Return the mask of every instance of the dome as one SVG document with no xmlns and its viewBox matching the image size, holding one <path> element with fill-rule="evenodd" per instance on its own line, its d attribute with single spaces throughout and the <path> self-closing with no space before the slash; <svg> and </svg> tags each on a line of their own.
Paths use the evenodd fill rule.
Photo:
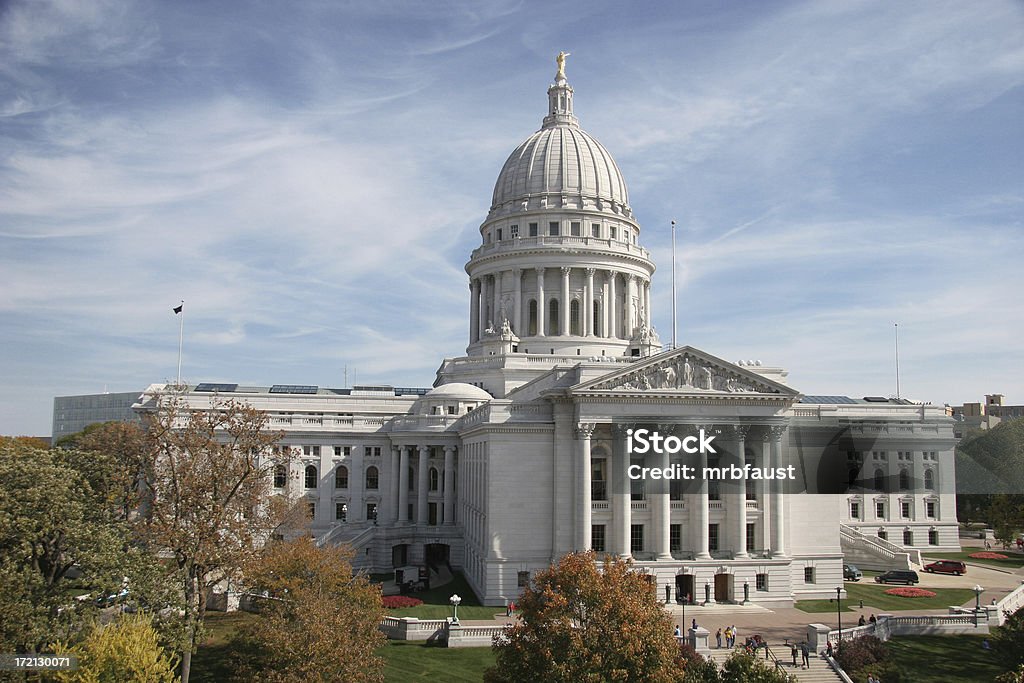
<svg viewBox="0 0 1024 683">
<path fill-rule="evenodd" d="M 425 398 L 432 399 L 447 398 L 476 401 L 490 401 L 493 397 L 485 390 L 476 386 L 467 383 L 453 382 L 432 389 L 425 394 Z"/>
<path fill-rule="evenodd" d="M 498 176 L 492 197 L 492 211 L 505 204 L 545 195 L 607 201 L 624 207 L 629 205 L 626 185 L 616 164 L 607 149 L 591 135 L 571 123 L 562 123 L 544 127 L 525 140 L 509 157 Z"/>
</svg>

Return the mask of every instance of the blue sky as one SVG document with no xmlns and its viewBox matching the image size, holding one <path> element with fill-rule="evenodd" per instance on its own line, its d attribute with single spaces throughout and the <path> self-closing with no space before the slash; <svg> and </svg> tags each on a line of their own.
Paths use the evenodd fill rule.
<svg viewBox="0 0 1024 683">
<path fill-rule="evenodd" d="M 680 340 L 728 359 L 756 359 L 790 369 L 790 382 L 804 393 L 893 394 L 893 322 L 900 322 L 902 394 L 922 401 L 961 403 L 995 391 L 1024 404 L 1022 292 L 1024 288 L 1024 5 L 1018 2 L 536 2 L 132 2 L 12 1 L 0 9 L 0 434 L 49 434 L 53 396 L 139 389 L 175 377 L 178 323 L 170 308 L 185 299 L 185 380 L 343 385 L 346 365 L 350 380 L 428 387 L 442 358 L 465 353 L 469 291 L 463 268 L 489 206 L 493 182 L 507 155 L 540 124 L 558 50 L 572 52 L 567 68 L 581 125 L 609 148 L 625 176 L 644 242 L 660 267 L 654 281 L 655 326 L 670 339 L 670 219 L 678 222 Z"/>
</svg>

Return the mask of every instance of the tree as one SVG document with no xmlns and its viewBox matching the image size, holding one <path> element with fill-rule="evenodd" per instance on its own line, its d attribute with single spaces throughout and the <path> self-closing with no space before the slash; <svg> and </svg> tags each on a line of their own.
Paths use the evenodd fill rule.
<svg viewBox="0 0 1024 683">
<path fill-rule="evenodd" d="M 153 550 L 172 555 L 185 605 L 185 631 L 181 660 L 181 680 L 188 683 L 191 659 L 206 613 L 207 593 L 220 583 L 240 580 L 243 568 L 251 563 L 283 518 L 288 504 L 281 496 L 269 496 L 274 467 L 287 463 L 291 455 L 276 448 L 281 433 L 267 431 L 268 415 L 244 403 L 214 398 L 207 409 L 190 409 L 184 406 L 179 396 L 172 394 L 158 397 L 155 411 L 148 416 L 146 447 L 140 469 L 146 494 L 146 510 L 138 525 L 139 534 Z"/>
<path fill-rule="evenodd" d="M 1009 548 L 1014 541 L 1018 531 L 1024 524 L 1024 496 L 999 494 L 992 497 L 986 515 L 989 523 L 993 529 L 995 539 L 1001 543 L 1004 548 Z"/>
<path fill-rule="evenodd" d="M 86 475 L 95 493 L 99 494 L 125 521 L 139 509 L 141 491 L 140 486 L 143 479 L 144 455 L 146 451 L 146 433 L 140 424 L 120 421 L 111 421 L 89 425 L 80 432 L 63 437 L 55 445 L 68 453 L 67 457 L 72 460 L 79 456 L 84 460 L 77 468 Z"/>
<path fill-rule="evenodd" d="M 88 633 L 80 643 L 71 647 L 58 643 L 54 648 L 55 654 L 77 655 L 79 667 L 76 671 L 57 672 L 56 679 L 61 683 L 122 683 L 129 680 L 135 683 L 173 683 L 176 679 L 175 671 L 176 663 L 175 658 L 167 653 L 160 644 L 158 634 L 149 617 L 143 614 L 125 615 L 107 625 L 94 624 Z"/>
<path fill-rule="evenodd" d="M 514 683 L 522 681 L 545 681 L 549 683 L 577 683 L 589 681 L 642 681 L 656 683 L 683 680 L 684 672 L 670 617 L 660 606 L 646 577 L 634 571 L 629 562 L 607 559 L 599 570 L 592 552 L 567 554 L 557 564 L 537 574 L 516 603 L 521 620 L 509 629 L 507 636 L 495 638 L 496 665 L 485 673 L 487 683 Z"/>
<path fill-rule="evenodd" d="M 236 640 L 239 654 L 237 681 L 259 680 L 274 683 L 293 683 L 345 681 L 349 683 L 376 683 L 383 680 L 383 659 L 374 653 L 387 642 L 378 627 L 384 614 L 379 588 L 362 575 L 353 577 L 351 564 L 352 550 L 338 546 L 319 547 L 307 536 L 292 541 L 271 543 L 247 574 L 247 586 L 266 597 L 259 601 L 261 618 L 243 627 Z"/>
<path fill-rule="evenodd" d="M 991 640 L 994 653 L 1008 669 L 1012 669 L 1024 665 L 1024 607 L 1008 615 L 1004 624 L 993 630 Z"/>
<path fill-rule="evenodd" d="M 768 665 L 765 662 L 744 651 L 735 651 L 723 664 L 720 679 L 723 683 L 796 683 L 796 677 L 781 670 Z"/>
</svg>

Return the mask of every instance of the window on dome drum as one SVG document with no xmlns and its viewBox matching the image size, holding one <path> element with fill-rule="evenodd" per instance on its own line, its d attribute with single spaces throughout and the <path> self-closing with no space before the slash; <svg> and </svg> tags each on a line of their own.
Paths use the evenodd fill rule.
<svg viewBox="0 0 1024 683">
<path fill-rule="evenodd" d="M 928 541 L 929 545 L 935 546 L 939 545 L 938 531 L 934 529 L 930 529 L 928 533 Z"/>
<path fill-rule="evenodd" d="M 600 223 L 593 223 L 591 227 L 591 233 L 592 237 L 596 238 L 600 238 Z"/>
<path fill-rule="evenodd" d="M 336 520 L 343 523 L 347 521 L 347 504 L 339 501 L 336 505 Z"/>
<path fill-rule="evenodd" d="M 274 488 L 284 488 L 286 484 L 287 476 L 285 465 L 277 465 L 274 470 Z"/>
<path fill-rule="evenodd" d="M 556 336 L 560 334 L 559 325 L 559 303 L 557 299 L 551 299 L 549 302 L 549 317 L 547 333 L 550 336 Z"/>
<path fill-rule="evenodd" d="M 592 466 L 591 499 L 595 501 L 607 501 L 607 478 L 606 469 L 607 459 L 593 459 Z"/>
<path fill-rule="evenodd" d="M 438 486 L 439 478 L 437 469 L 433 467 L 430 467 L 428 476 L 429 482 L 429 491 L 434 492 L 438 491 Z"/>
<path fill-rule="evenodd" d="M 549 236 L 559 236 L 560 232 L 560 226 L 559 222 L 555 221 L 551 221 L 549 224 Z"/>
<path fill-rule="evenodd" d="M 909 490 L 910 486 L 910 475 L 908 469 L 902 468 L 899 473 L 899 490 L 904 491 Z"/>
<path fill-rule="evenodd" d="M 617 239 L 617 228 L 613 226 L 609 228 L 610 239 L 615 240 Z"/>
<path fill-rule="evenodd" d="M 335 471 L 335 489 L 348 489 L 348 471 L 347 467 L 338 465 Z"/>
<path fill-rule="evenodd" d="M 570 223 L 570 232 L 571 236 L 581 236 L 581 223 L 574 221 Z"/>
<path fill-rule="evenodd" d="M 709 551 L 717 552 L 719 549 L 719 524 L 708 524 L 708 534 L 709 540 L 708 545 Z"/>
<path fill-rule="evenodd" d="M 904 530 L 903 535 L 903 546 L 913 546 L 913 531 L 909 530 Z"/>
<path fill-rule="evenodd" d="M 605 525 L 592 525 L 592 538 L 591 549 L 596 552 L 604 552 L 606 548 L 606 542 Z"/>
<path fill-rule="evenodd" d="M 644 524 L 631 524 L 630 547 L 631 552 L 644 552 Z"/>
<path fill-rule="evenodd" d="M 581 336 L 580 323 L 581 323 L 580 316 L 580 304 L 579 300 L 573 300 L 570 304 L 570 334 L 577 336 Z"/>
<path fill-rule="evenodd" d="M 538 237 L 538 223 L 529 223 L 528 230 L 529 228 L 529 237 Z"/>
<path fill-rule="evenodd" d="M 537 303 L 536 299 L 530 299 L 528 306 L 528 333 L 531 337 L 537 334 L 537 325 L 538 321 L 537 314 Z"/>
<path fill-rule="evenodd" d="M 592 320 L 592 324 L 591 329 L 592 333 L 596 334 L 600 329 L 599 322 L 601 318 L 600 307 L 600 302 L 596 300 L 593 303 Z"/>
<path fill-rule="evenodd" d="M 379 487 L 379 472 L 377 467 L 373 466 L 366 469 L 366 484 L 365 488 L 368 490 L 377 490 Z"/>
<path fill-rule="evenodd" d="M 682 524 L 670 524 L 670 553 L 677 553 L 682 551 L 681 532 Z"/>
<path fill-rule="evenodd" d="M 815 583 L 815 567 L 804 567 L 804 583 L 811 584 Z"/>
<path fill-rule="evenodd" d="M 304 482 L 305 488 L 309 489 L 316 488 L 318 479 L 317 468 L 312 465 L 305 466 L 304 477 Z"/>
<path fill-rule="evenodd" d="M 509 229 L 510 235 L 513 239 L 519 237 L 519 225 L 510 225 Z"/>
<path fill-rule="evenodd" d="M 497 228 L 496 231 L 496 241 L 500 241 L 499 242 L 503 240 L 503 232 L 502 228 Z"/>
</svg>

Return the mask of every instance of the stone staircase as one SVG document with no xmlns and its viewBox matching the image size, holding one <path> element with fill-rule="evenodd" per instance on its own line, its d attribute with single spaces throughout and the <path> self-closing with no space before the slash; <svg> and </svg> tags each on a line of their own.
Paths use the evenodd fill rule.
<svg viewBox="0 0 1024 683">
<path fill-rule="evenodd" d="M 813 653 L 810 658 L 810 668 L 804 669 L 799 666 L 793 667 L 789 647 L 784 647 L 777 653 L 773 647 L 773 652 L 780 657 L 783 671 L 796 677 L 800 683 L 842 683 L 842 679 L 829 665 L 825 659 Z M 710 650 L 710 658 L 717 663 L 720 667 L 731 654 L 733 650 L 725 648 Z M 763 653 L 759 655 L 763 660 Z"/>
<path fill-rule="evenodd" d="M 854 564 L 860 568 L 883 571 L 892 569 L 919 570 L 922 564 L 920 549 L 902 547 L 873 535 L 865 534 L 855 528 L 845 524 L 840 524 L 840 540 L 845 562 Z"/>
</svg>

